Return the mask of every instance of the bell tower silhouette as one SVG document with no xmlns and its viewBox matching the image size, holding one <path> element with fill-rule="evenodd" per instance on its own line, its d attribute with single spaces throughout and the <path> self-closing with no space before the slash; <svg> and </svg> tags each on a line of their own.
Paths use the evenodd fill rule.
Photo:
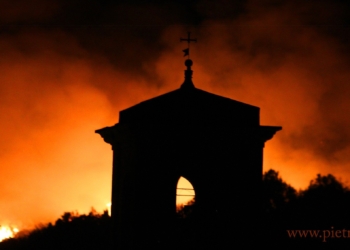
<svg viewBox="0 0 350 250">
<path fill-rule="evenodd" d="M 153 249 L 167 249 L 183 242 L 190 248 L 205 246 L 209 249 L 225 249 L 220 248 L 243 240 L 244 236 L 251 233 L 254 228 L 258 228 L 261 209 L 260 196 L 262 176 L 263 148 L 266 141 L 272 138 L 276 132 L 282 129 L 278 126 L 261 126 L 259 120 L 259 108 L 201 90 L 195 87 L 192 81 L 192 60 L 186 59 L 185 79 L 180 88 L 170 92 L 143 102 L 121 111 L 119 115 L 119 123 L 95 131 L 107 142 L 112 145 L 113 155 L 112 200 L 113 238 L 115 249 L 145 249 L 149 246 Z M 187 220 L 176 218 L 176 186 L 180 175 L 189 180 L 195 189 L 196 195 L 193 216 Z"/>
</svg>

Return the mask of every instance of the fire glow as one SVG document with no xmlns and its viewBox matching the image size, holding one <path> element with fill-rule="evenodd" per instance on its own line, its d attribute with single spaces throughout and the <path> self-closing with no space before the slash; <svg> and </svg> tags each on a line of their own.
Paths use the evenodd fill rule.
<svg viewBox="0 0 350 250">
<path fill-rule="evenodd" d="M 0 242 L 4 240 L 10 238 L 14 238 L 12 237 L 16 236 L 14 235 L 20 231 L 15 227 L 4 226 L 0 226 Z"/>
<path fill-rule="evenodd" d="M 315 6 L 306 1 L 293 1 L 271 5 L 257 1 L 244 1 L 244 12 L 237 14 L 236 0 L 222 10 L 207 6 L 208 1 L 196 5 L 192 11 L 205 19 L 192 26 L 175 25 L 177 17 L 184 16 L 183 5 L 167 11 L 152 5 L 152 11 L 144 11 L 147 6 L 130 6 L 130 11 L 112 12 L 123 8 L 105 8 L 106 14 L 94 15 L 92 19 L 103 17 L 117 17 L 121 20 L 144 20 L 140 25 L 119 25 L 95 26 L 73 25 L 64 26 L 52 25 L 43 28 L 39 25 L 9 25 L 4 32 L 0 32 L 0 108 L 2 116 L 0 123 L 0 163 L 2 167 L 0 177 L 0 224 L 4 220 L 28 227 L 56 220 L 65 212 L 78 211 L 83 215 L 92 205 L 98 211 L 103 211 L 111 197 L 112 156 L 111 149 L 93 132 L 97 129 L 118 122 L 118 112 L 140 102 L 180 87 L 183 80 L 184 60 L 182 52 L 185 46 L 178 41 L 190 30 L 198 42 L 191 47 L 191 58 L 194 62 L 193 69 L 193 82 L 197 88 L 260 107 L 261 124 L 279 124 L 284 128 L 273 140 L 266 143 L 264 151 L 264 172 L 271 168 L 278 171 L 283 179 L 297 189 L 306 187 L 317 174 L 331 174 L 345 181 L 350 180 L 350 104 L 348 100 L 350 95 L 349 48 L 347 40 L 342 38 L 342 27 L 337 24 L 331 33 L 325 25 L 307 25 L 314 23 L 327 23 L 328 18 L 341 21 L 345 12 L 337 1 L 322 1 Z M 38 0 L 36 5 L 26 5 L 24 9 L 14 1 L 6 3 L 11 11 L 0 5 L 0 21 L 7 23 L 18 21 L 51 21 L 50 16 L 70 16 L 58 12 L 71 6 L 60 7 L 58 2 L 54 5 Z M 160 17 L 162 25 L 145 25 L 148 20 L 156 20 Z M 13 231 L 6 227 L 1 227 L 1 235 L 12 235 Z M 136 8 L 137 18 L 129 17 Z M 209 11 L 219 11 L 213 16 Z M 171 19 L 171 25 L 164 24 Z"/>
</svg>

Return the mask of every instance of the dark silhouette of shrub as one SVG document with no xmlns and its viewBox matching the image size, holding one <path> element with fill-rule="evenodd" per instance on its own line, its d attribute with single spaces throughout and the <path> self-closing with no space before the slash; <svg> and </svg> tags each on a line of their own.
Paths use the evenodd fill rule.
<svg viewBox="0 0 350 250">
<path fill-rule="evenodd" d="M 44 249 L 105 249 L 109 249 L 110 245 L 111 227 L 111 219 L 106 210 L 101 214 L 96 213 L 93 209 L 88 215 L 79 215 L 73 212 L 65 212 L 60 218 L 56 220 L 55 224 L 50 223 L 46 225 L 39 225 L 33 230 L 28 233 L 20 234 L 16 237 L 11 239 L 8 239 L 0 243 L 0 248 L 5 250 L 9 249 L 13 250 L 20 249 L 35 249 L 39 250 Z"/>
</svg>

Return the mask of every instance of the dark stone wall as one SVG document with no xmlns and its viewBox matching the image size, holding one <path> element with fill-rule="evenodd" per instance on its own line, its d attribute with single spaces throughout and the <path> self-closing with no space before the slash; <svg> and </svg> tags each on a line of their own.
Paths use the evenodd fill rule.
<svg viewBox="0 0 350 250">
<path fill-rule="evenodd" d="M 244 128 L 234 128 L 216 125 L 197 127 L 170 128 L 163 125 L 143 127 L 135 126 L 128 126 L 128 133 L 123 132 L 116 140 L 113 145 L 114 155 L 113 178 L 112 217 L 114 221 L 117 244 L 121 247 L 128 249 L 155 245 L 168 244 L 179 237 L 174 230 L 177 226 L 175 209 L 176 205 L 176 187 L 179 177 L 183 176 L 191 182 L 196 192 L 196 199 L 194 215 L 196 221 L 191 225 L 203 236 L 196 238 L 196 242 L 211 240 L 213 245 L 223 241 L 222 235 L 236 235 L 237 241 L 241 238 L 240 234 L 253 226 L 258 227 L 260 208 L 259 194 L 262 177 L 262 151 L 264 143 L 258 133 L 247 132 Z"/>
</svg>

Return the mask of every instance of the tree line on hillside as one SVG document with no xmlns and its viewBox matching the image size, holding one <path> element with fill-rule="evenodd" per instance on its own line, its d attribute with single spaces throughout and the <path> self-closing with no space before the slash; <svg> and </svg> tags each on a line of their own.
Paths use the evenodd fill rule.
<svg viewBox="0 0 350 250">
<path fill-rule="evenodd" d="M 350 241 L 350 189 L 332 175 L 319 175 L 311 181 L 307 189 L 298 191 L 282 180 L 277 171 L 270 170 L 263 174 L 262 189 L 262 194 L 263 207 L 261 228 L 255 226 L 254 237 L 272 247 L 284 244 L 301 244 L 305 246 L 310 246 L 330 244 L 336 244 L 341 245 Z M 72 212 L 66 212 L 53 224 L 42 225 L 29 232 L 19 232 L 15 238 L 0 241 L 0 248 L 5 250 L 30 249 L 110 249 L 111 237 L 111 219 L 106 210 L 101 215 L 93 210 L 87 215 L 82 215 Z M 178 208 L 178 217 L 183 225 L 191 221 L 191 217 L 195 208 L 195 202 L 191 201 L 188 205 Z M 287 230 L 319 230 L 321 234 L 317 237 L 290 235 Z M 337 237 L 337 230 L 343 230 L 341 237 Z M 183 232 L 184 237 L 193 233 L 189 231 Z M 325 241 L 325 232 L 329 235 Z M 349 234 L 345 230 L 349 229 Z"/>
<path fill-rule="evenodd" d="M 322 176 L 319 173 L 316 178 L 311 181 L 307 189 L 298 191 L 282 180 L 278 173 L 274 170 L 270 170 L 263 175 L 263 227 L 265 234 L 265 239 L 272 244 L 293 244 L 307 246 L 313 246 L 326 247 L 332 245 L 332 247 L 348 245 L 350 241 L 350 218 L 349 214 L 350 208 L 350 188 L 330 174 Z"/>
<path fill-rule="evenodd" d="M 70 249 L 109 249 L 111 232 L 111 219 L 107 210 L 100 214 L 93 209 L 86 215 L 80 215 L 74 212 L 65 212 L 54 224 L 50 223 L 46 225 L 38 225 L 34 230 L 28 231 L 21 231 L 13 238 L 7 239 L 0 243 L 0 250 L 15 250 L 19 249 L 27 250 L 31 249 L 39 250 L 43 249 L 47 250 Z"/>
</svg>

